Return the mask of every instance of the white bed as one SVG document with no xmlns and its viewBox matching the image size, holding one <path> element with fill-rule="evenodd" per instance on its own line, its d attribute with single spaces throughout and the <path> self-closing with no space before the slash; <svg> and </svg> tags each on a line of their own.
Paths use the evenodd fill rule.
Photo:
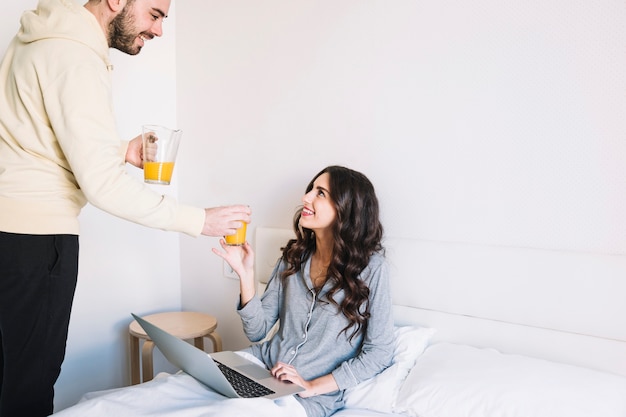
<svg viewBox="0 0 626 417">
<path fill-rule="evenodd" d="M 626 304 L 623 300 L 626 286 L 626 256 L 501 247 L 390 238 L 385 241 L 391 271 L 397 341 L 395 365 L 374 378 L 347 392 L 347 407 L 334 415 L 340 417 L 395 416 L 446 417 L 626 417 Z M 59 417 L 84 416 L 256 416 L 298 416 L 294 398 L 274 402 L 270 400 L 223 400 L 188 376 L 180 373 L 174 375 L 162 374 L 150 382 L 122 389 L 87 394 L 80 403 L 59 413 Z M 279 256 L 279 248 L 292 234 L 288 229 L 256 228 L 255 245 L 257 253 L 257 277 L 266 276 Z"/>
</svg>

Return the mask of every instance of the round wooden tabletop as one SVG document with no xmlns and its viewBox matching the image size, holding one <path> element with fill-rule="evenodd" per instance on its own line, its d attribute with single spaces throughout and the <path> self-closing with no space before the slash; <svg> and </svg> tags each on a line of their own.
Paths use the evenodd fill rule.
<svg viewBox="0 0 626 417">
<path fill-rule="evenodd" d="M 213 332 L 217 326 L 217 319 L 213 316 L 207 314 L 196 312 L 165 312 L 144 316 L 143 318 L 147 321 L 175 336 L 182 339 L 190 339 L 205 336 Z M 129 331 L 131 335 L 143 339 L 149 340 L 149 338 L 141 326 L 134 320 L 129 326 Z"/>
</svg>

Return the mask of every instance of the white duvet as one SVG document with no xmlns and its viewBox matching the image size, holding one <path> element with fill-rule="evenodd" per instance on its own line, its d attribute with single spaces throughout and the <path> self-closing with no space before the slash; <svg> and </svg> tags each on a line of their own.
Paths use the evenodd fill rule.
<svg viewBox="0 0 626 417">
<path fill-rule="evenodd" d="M 124 388 L 87 393 L 76 405 L 54 414 L 55 417 L 105 417 L 155 416 L 166 417 L 170 416 L 185 417 L 306 417 L 305 411 L 293 396 L 273 400 L 261 398 L 245 399 L 233 399 L 227 398 L 211 390 L 187 374 L 179 373 L 173 375 L 162 373 L 149 382 Z"/>
</svg>

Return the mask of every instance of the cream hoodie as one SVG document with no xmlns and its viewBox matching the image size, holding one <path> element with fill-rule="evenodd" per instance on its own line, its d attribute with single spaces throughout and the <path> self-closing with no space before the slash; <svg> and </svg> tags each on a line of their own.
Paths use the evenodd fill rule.
<svg viewBox="0 0 626 417">
<path fill-rule="evenodd" d="M 109 48 L 104 34 L 92 13 L 72 0 L 40 0 L 37 10 L 25 12 L 21 19 L 21 28 L 9 47 L 0 66 L 0 231 L 30 234 L 79 234 L 78 214 L 87 202 L 116 216 L 150 227 L 199 235 L 204 225 L 204 209 L 180 205 L 173 199 L 159 194 L 141 182 L 127 174 L 124 160 L 127 144 L 118 138 L 112 105 Z"/>
</svg>

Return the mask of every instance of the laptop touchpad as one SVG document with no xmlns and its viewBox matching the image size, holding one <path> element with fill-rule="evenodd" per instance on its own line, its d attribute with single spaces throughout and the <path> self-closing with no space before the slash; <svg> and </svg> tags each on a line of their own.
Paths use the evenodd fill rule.
<svg viewBox="0 0 626 417">
<path fill-rule="evenodd" d="M 237 369 L 250 376 L 253 378 L 260 379 L 266 378 L 272 376 L 270 372 L 262 367 L 251 364 L 247 365 L 236 366 L 236 370 Z"/>
</svg>

